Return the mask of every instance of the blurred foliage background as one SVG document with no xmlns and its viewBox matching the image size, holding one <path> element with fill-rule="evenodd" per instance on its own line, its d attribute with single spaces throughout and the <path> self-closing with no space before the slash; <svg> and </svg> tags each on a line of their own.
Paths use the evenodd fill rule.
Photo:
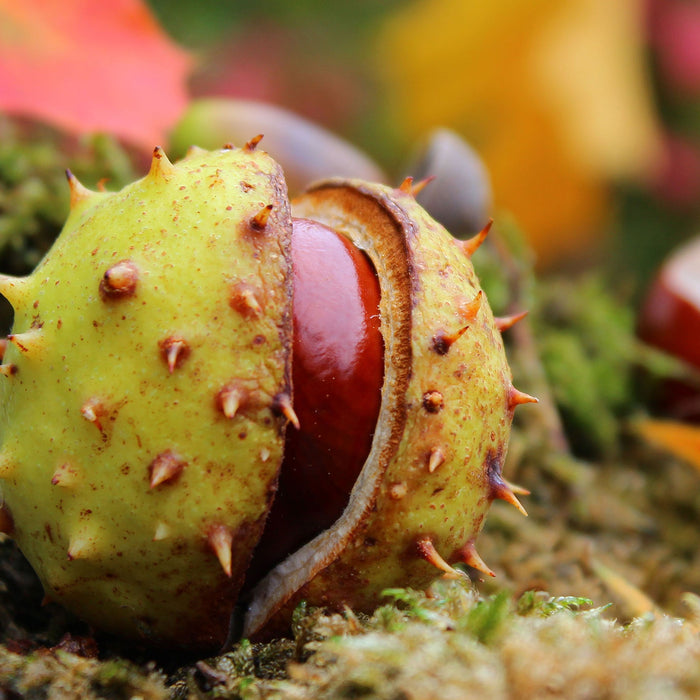
<svg viewBox="0 0 700 700">
<path fill-rule="evenodd" d="M 617 282 L 641 290 L 667 250 L 696 231 L 700 183 L 700 5 L 692 0 L 507 0 L 491 4 L 472 0 L 426 0 L 341 3 L 327 3 L 316 0 L 220 3 L 213 0 L 150 0 L 162 24 L 179 43 L 194 50 L 197 62 L 190 81 L 192 95 L 225 95 L 260 99 L 283 105 L 342 134 L 374 156 L 390 173 L 400 167 L 413 148 L 435 126 L 453 127 L 473 145 L 485 161 L 491 175 L 496 208 L 512 211 L 535 248 L 540 269 L 565 269 L 591 263 L 602 264 Z"/>
</svg>

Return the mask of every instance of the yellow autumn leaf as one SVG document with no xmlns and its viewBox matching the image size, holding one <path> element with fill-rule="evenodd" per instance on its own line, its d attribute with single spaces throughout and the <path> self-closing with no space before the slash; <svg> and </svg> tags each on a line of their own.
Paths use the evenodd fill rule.
<svg viewBox="0 0 700 700">
<path fill-rule="evenodd" d="M 404 128 L 406 141 L 413 140 L 439 124 L 457 129 L 479 150 L 491 173 L 497 206 L 512 210 L 530 236 L 543 266 L 566 256 L 579 256 L 601 236 L 609 209 L 609 185 L 612 179 L 637 177 L 646 172 L 657 158 L 657 132 L 641 48 L 641 0 L 502 0 L 496 4 L 473 0 L 417 0 L 391 16 L 379 37 L 379 66 L 399 128 Z"/>
<path fill-rule="evenodd" d="M 700 471 L 700 426 L 668 420 L 645 419 L 636 422 L 635 427 L 639 434 L 650 443 L 662 449 L 687 462 Z"/>
</svg>

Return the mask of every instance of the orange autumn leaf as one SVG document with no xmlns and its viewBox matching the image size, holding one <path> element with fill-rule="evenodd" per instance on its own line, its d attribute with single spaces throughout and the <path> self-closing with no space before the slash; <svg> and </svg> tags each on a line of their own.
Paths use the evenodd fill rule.
<svg viewBox="0 0 700 700">
<path fill-rule="evenodd" d="M 646 419 L 635 423 L 636 428 L 641 436 L 650 443 L 665 450 L 689 463 L 700 472 L 700 427 L 675 421 Z"/>
<path fill-rule="evenodd" d="M 611 212 L 610 183 L 645 177 L 656 161 L 658 146 L 657 128 L 641 42 L 642 0 L 502 0 L 494 3 L 475 0 L 415 0 L 390 13 L 378 36 L 378 70 L 398 128 L 409 143 L 438 126 L 451 127 L 464 135 L 484 159 L 490 174 L 497 207 L 510 210 L 518 219 L 535 250 L 543 268 L 563 260 L 580 260 L 601 245 Z"/>
<path fill-rule="evenodd" d="M 46 121 L 73 133 L 108 132 L 140 146 L 150 147 L 160 142 L 185 107 L 187 98 L 185 80 L 191 62 L 189 56 L 166 36 L 149 10 L 140 0 L 111 0 L 105 3 L 89 0 L 0 0 L 0 111 Z"/>
</svg>

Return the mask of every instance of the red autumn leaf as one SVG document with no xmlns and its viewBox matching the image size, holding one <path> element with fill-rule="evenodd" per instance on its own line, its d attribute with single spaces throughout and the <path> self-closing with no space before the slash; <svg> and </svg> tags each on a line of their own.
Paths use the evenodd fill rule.
<svg viewBox="0 0 700 700">
<path fill-rule="evenodd" d="M 149 10 L 140 0 L 21 0 L 0 0 L 0 112 L 27 116 L 48 122 L 74 133 L 108 132 L 139 145 L 151 147 L 162 140 L 166 132 L 184 109 L 187 99 L 185 80 L 190 64 L 190 57 L 166 36 Z"/>
</svg>

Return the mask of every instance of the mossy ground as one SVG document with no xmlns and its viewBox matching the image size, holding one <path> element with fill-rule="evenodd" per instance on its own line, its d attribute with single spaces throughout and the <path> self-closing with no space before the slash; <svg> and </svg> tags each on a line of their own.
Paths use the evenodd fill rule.
<svg viewBox="0 0 700 700">
<path fill-rule="evenodd" d="M 385 603 L 370 617 L 298 608 L 289 637 L 266 644 L 239 643 L 228 654 L 212 659 L 168 659 L 101 638 L 55 605 L 41 606 L 42 588 L 10 539 L 0 543 L 0 697 L 73 698 L 562 698 L 700 698 L 700 478 L 693 467 L 646 445 L 635 431 L 635 420 L 649 411 L 650 390 L 657 379 L 687 371 L 640 344 L 634 337 L 634 316 L 629 298 L 598 276 L 535 279 L 513 227 L 502 225 L 492 244 L 474 257 L 498 314 L 531 308 L 530 316 L 506 334 L 517 387 L 541 397 L 541 404 L 519 409 L 505 476 L 532 492 L 521 499 L 530 514 L 527 519 L 506 504 L 495 502 L 479 542 L 479 553 L 498 576 L 480 583 L 472 570 L 457 582 L 438 579 L 429 591 L 389 590 Z M 73 143 L 73 156 L 65 159 L 54 135 L 26 133 L 0 121 L 0 270 L 23 275 L 34 265 L 58 231 L 67 207 L 67 188 L 61 181 L 63 167 L 73 167 L 92 187 L 107 172 L 116 188 L 133 175 L 129 159 L 113 142 Z"/>
</svg>

